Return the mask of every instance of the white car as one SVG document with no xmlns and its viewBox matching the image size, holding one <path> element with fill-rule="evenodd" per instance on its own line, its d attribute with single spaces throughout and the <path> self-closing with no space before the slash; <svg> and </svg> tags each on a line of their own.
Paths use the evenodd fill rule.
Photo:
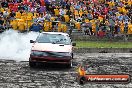
<svg viewBox="0 0 132 88">
<path fill-rule="evenodd" d="M 68 67 L 72 67 L 73 51 L 73 46 L 77 45 L 75 44 L 77 43 L 72 43 L 71 39 L 67 33 L 57 32 L 44 32 L 40 33 L 36 40 L 37 41 L 30 40 L 30 43 L 33 43 L 29 60 L 29 64 L 31 68 L 32 67 L 36 66 L 36 63 L 40 62 L 51 63 L 58 63 L 67 65 Z"/>
</svg>

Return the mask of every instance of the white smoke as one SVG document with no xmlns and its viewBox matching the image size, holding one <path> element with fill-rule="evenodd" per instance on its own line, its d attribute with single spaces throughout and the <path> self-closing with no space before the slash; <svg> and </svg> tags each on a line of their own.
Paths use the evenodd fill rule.
<svg viewBox="0 0 132 88">
<path fill-rule="evenodd" d="M 29 59 L 30 52 L 32 44 L 31 45 L 30 40 L 35 40 L 38 34 L 39 33 L 34 32 L 24 33 L 20 33 L 17 31 L 13 30 L 9 30 L 7 31 L 6 31 L 1 34 L 0 35 L 0 59 L 14 60 L 17 61 L 28 61 Z"/>
</svg>

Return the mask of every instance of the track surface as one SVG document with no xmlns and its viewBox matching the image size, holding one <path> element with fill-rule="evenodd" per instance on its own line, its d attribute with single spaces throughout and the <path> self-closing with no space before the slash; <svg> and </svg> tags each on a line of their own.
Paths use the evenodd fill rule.
<svg viewBox="0 0 132 88">
<path fill-rule="evenodd" d="M 102 84 L 92 83 L 88 83 L 84 85 L 79 85 L 76 81 L 76 69 L 79 63 L 87 64 L 89 67 L 89 73 L 94 73 L 103 74 L 101 73 L 107 74 L 111 73 L 115 74 L 120 73 L 126 73 L 132 75 L 132 54 L 115 54 L 109 53 L 111 54 L 104 53 L 106 54 L 97 53 L 99 54 L 93 53 L 87 53 L 83 54 L 81 53 L 77 53 L 79 54 L 75 54 L 74 66 L 72 68 L 68 69 L 61 65 L 49 65 L 51 64 L 46 65 L 38 64 L 40 65 L 36 68 L 30 68 L 28 64 L 28 62 L 20 61 L 22 62 L 17 62 L 13 60 L 7 60 L 1 59 L 0 62 L 0 88 L 42 88 L 132 88 L 132 83 L 126 84 Z"/>
</svg>

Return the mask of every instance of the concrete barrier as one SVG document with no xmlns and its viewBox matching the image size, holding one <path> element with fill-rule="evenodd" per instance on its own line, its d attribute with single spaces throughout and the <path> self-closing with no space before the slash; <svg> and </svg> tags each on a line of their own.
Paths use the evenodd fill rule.
<svg viewBox="0 0 132 88">
<path fill-rule="evenodd" d="M 132 48 L 74 48 L 74 52 L 77 53 L 132 53 Z"/>
<path fill-rule="evenodd" d="M 76 34 L 78 33 L 74 34 L 71 36 L 71 39 L 74 41 L 110 41 L 123 42 L 125 41 L 123 36 L 118 37 L 120 36 L 117 37 L 113 37 L 115 38 L 110 39 L 107 37 L 100 38 L 95 36 L 90 36 L 82 34 L 84 35 L 80 34 L 82 33 L 78 34 L 80 33 Z M 129 35 L 128 39 L 126 40 L 132 42 L 132 35 Z"/>
</svg>

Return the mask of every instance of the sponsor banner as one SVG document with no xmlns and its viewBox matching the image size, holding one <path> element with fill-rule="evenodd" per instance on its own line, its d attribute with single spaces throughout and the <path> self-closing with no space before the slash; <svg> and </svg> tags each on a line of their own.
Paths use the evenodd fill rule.
<svg viewBox="0 0 132 88">
<path fill-rule="evenodd" d="M 86 78 L 87 82 L 99 82 L 112 83 L 116 83 L 114 82 L 119 83 L 129 83 L 130 81 L 130 75 L 120 74 L 113 74 L 107 75 L 109 74 L 104 75 L 100 74 L 91 74 L 83 76 Z"/>
<path fill-rule="evenodd" d="M 79 66 L 78 71 L 77 69 L 78 75 L 78 80 L 79 84 L 83 84 L 87 82 L 91 83 L 89 82 L 102 83 L 118 83 L 116 84 L 121 83 L 129 83 L 131 80 L 131 78 L 129 74 L 88 74 L 87 70 L 88 66 Z"/>
</svg>

